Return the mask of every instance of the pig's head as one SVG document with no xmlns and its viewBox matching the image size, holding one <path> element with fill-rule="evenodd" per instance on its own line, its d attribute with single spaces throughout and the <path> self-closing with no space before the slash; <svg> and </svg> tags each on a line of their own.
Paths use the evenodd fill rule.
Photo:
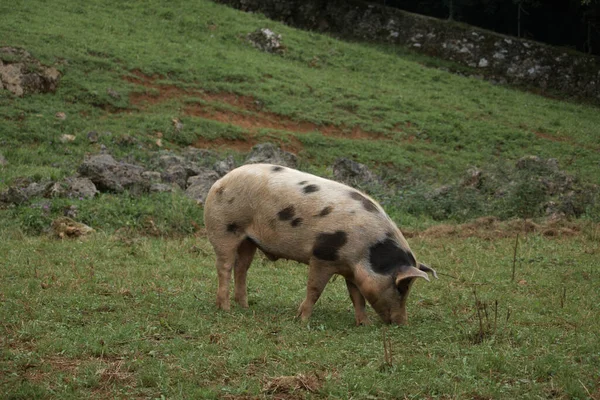
<svg viewBox="0 0 600 400">
<path fill-rule="evenodd" d="M 412 252 L 391 239 L 387 239 L 378 243 L 370 248 L 369 262 L 371 271 L 364 277 L 366 282 L 364 295 L 385 323 L 393 323 L 401 325 L 407 323 L 406 301 L 412 285 L 417 278 L 422 278 L 429 281 L 427 271 L 438 277 L 434 269 L 422 264 L 417 264 Z"/>
</svg>

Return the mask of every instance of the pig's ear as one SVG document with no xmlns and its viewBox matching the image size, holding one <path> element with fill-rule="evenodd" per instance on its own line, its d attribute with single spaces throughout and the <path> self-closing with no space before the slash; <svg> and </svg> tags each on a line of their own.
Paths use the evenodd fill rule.
<svg viewBox="0 0 600 400">
<path fill-rule="evenodd" d="M 419 277 L 423 278 L 428 281 L 430 280 L 426 272 L 424 272 L 417 268 L 411 266 L 406 268 L 399 272 L 395 279 L 396 286 L 400 286 L 402 282 L 410 278 L 415 278 Z"/>
<path fill-rule="evenodd" d="M 424 264 L 420 263 L 419 264 L 419 270 L 432 274 L 434 278 L 438 279 L 437 273 L 436 273 L 435 269 L 432 268 Z"/>
</svg>

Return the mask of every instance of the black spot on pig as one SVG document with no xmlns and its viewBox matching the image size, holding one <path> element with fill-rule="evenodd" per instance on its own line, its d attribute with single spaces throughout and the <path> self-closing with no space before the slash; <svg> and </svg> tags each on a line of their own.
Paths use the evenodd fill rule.
<svg viewBox="0 0 600 400">
<path fill-rule="evenodd" d="M 289 206 L 285 208 L 278 212 L 278 218 L 283 221 L 287 221 L 292 219 L 293 218 L 295 213 L 295 209 L 294 206 Z"/>
<path fill-rule="evenodd" d="M 317 191 L 320 189 L 319 186 L 312 184 L 310 185 L 308 185 L 303 188 L 303 192 L 306 194 L 312 193 Z"/>
<path fill-rule="evenodd" d="M 237 224 L 235 223 L 231 223 L 226 226 L 227 232 L 233 233 L 237 233 L 240 228 L 241 227 Z"/>
<path fill-rule="evenodd" d="M 324 208 L 315 216 L 322 217 L 324 217 L 330 214 L 333 208 L 334 207 L 328 206 Z"/>
<path fill-rule="evenodd" d="M 283 170 L 284 168 L 281 166 L 273 166 L 271 169 L 272 172 L 279 172 Z"/>
<path fill-rule="evenodd" d="M 301 185 L 305 185 L 307 183 L 306 179 L 305 181 L 301 181 L 297 184 Z"/>
<path fill-rule="evenodd" d="M 301 225 L 303 220 L 302 218 L 296 218 L 291 222 L 291 226 L 293 227 L 297 227 Z"/>
<path fill-rule="evenodd" d="M 360 201 L 365 209 L 370 212 L 377 212 L 378 210 L 375 204 L 370 200 L 361 194 L 357 192 L 352 191 L 349 196 L 355 200 Z"/>
<path fill-rule="evenodd" d="M 412 253 L 403 249 L 393 240 L 388 238 L 371 246 L 369 250 L 369 261 L 374 272 L 381 274 L 390 274 L 399 268 L 406 266 L 416 266 L 416 261 Z"/>
<path fill-rule="evenodd" d="M 347 234 L 343 231 L 337 231 L 333 233 L 322 233 L 317 236 L 313 249 L 313 255 L 317 258 L 326 261 L 336 261 L 339 259 L 338 250 L 347 243 Z"/>
</svg>

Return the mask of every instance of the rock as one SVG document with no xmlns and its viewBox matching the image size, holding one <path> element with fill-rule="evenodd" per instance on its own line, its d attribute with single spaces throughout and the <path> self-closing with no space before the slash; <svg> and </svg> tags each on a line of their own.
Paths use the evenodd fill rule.
<svg viewBox="0 0 600 400">
<path fill-rule="evenodd" d="M 559 171 L 558 160 L 553 158 L 547 159 L 543 159 L 537 156 L 529 155 L 520 158 L 515 164 L 517 169 L 524 170 L 531 170 L 539 172 L 545 172 L 550 173 Z"/>
<path fill-rule="evenodd" d="M 29 199 L 36 197 L 44 197 L 49 190 L 55 183 L 51 181 L 44 181 L 42 182 L 34 182 L 28 185 L 26 188 L 22 189 L 25 196 Z"/>
<path fill-rule="evenodd" d="M 69 238 L 83 236 L 94 232 L 94 229 L 84 224 L 77 222 L 72 219 L 68 217 L 60 217 L 53 221 L 51 227 L 54 234 L 61 239 L 65 238 Z"/>
<path fill-rule="evenodd" d="M 28 201 L 28 197 L 22 189 L 15 187 L 10 187 L 5 191 L 0 194 L 0 202 L 8 204 L 17 204 L 17 205 L 25 203 Z"/>
<path fill-rule="evenodd" d="M 483 171 L 477 168 L 473 167 L 474 168 L 470 168 L 467 172 L 467 176 L 463 179 L 462 186 L 468 186 L 478 188 L 480 188 L 482 184 L 483 172 Z"/>
<path fill-rule="evenodd" d="M 95 131 L 91 131 L 87 133 L 87 138 L 90 143 L 97 143 L 98 141 L 99 136 L 97 132 Z"/>
<path fill-rule="evenodd" d="M 68 177 L 63 181 L 52 184 L 46 191 L 45 196 L 48 197 L 62 197 L 82 199 L 89 198 L 93 198 L 98 192 L 98 191 L 95 185 L 89 178 L 75 177 Z"/>
<path fill-rule="evenodd" d="M 153 193 L 173 192 L 178 189 L 173 185 L 162 183 L 153 183 L 150 185 L 149 192 Z"/>
<path fill-rule="evenodd" d="M 65 120 L 67 118 L 66 113 L 62 112 L 57 112 L 55 115 L 56 118 L 60 120 Z"/>
<path fill-rule="evenodd" d="M 333 171 L 334 179 L 351 185 L 364 184 L 379 183 L 380 179 L 368 169 L 365 165 L 346 158 L 338 158 L 333 165 Z"/>
<path fill-rule="evenodd" d="M 204 149 L 200 149 L 192 147 L 189 147 L 182 151 L 182 155 L 186 160 L 201 163 L 199 164 L 206 165 L 203 161 L 209 160 L 213 160 L 217 158 L 216 153 L 210 150 Z"/>
<path fill-rule="evenodd" d="M 297 164 L 297 156 L 289 152 L 283 151 L 277 146 L 271 143 L 262 143 L 254 146 L 248 155 L 244 164 L 267 163 L 285 166 L 292 168 L 296 168 Z"/>
<path fill-rule="evenodd" d="M 159 165 L 163 168 L 167 169 L 168 168 L 177 165 L 181 166 L 185 164 L 186 160 L 182 157 L 172 154 L 168 153 L 170 154 L 165 154 L 160 156 L 159 159 Z"/>
<path fill-rule="evenodd" d="M 184 126 L 180 119 L 176 118 L 173 118 L 172 121 L 173 126 L 176 132 L 180 132 L 183 128 Z"/>
<path fill-rule="evenodd" d="M 61 74 L 57 69 L 43 65 L 28 52 L 23 49 L 12 47 L 0 47 L 0 88 L 5 88 L 17 96 L 21 97 L 27 94 L 53 92 L 57 89 L 60 79 Z"/>
<path fill-rule="evenodd" d="M 142 178 L 148 182 L 153 183 L 160 183 L 162 179 L 161 173 L 154 171 L 144 171 L 142 174 Z"/>
<path fill-rule="evenodd" d="M 107 94 L 111 97 L 115 99 L 120 99 L 121 97 L 121 96 L 118 92 L 111 88 L 107 88 Z"/>
<path fill-rule="evenodd" d="M 78 207 L 75 205 L 68 205 L 70 206 L 66 206 L 63 210 L 63 215 L 66 217 L 72 218 L 76 218 L 78 213 Z"/>
<path fill-rule="evenodd" d="M 188 175 L 186 169 L 181 165 L 172 165 L 165 170 L 161 175 L 163 182 L 178 185 L 182 189 L 186 189 L 186 183 L 188 179 Z"/>
<path fill-rule="evenodd" d="M 208 193 L 213 184 L 219 179 L 218 173 L 212 170 L 206 169 L 200 174 L 189 178 L 187 184 L 187 188 L 185 194 L 189 197 L 195 200 L 199 204 L 203 204 Z"/>
<path fill-rule="evenodd" d="M 137 165 L 120 162 L 115 161 L 111 155 L 107 154 L 99 154 L 87 157 L 80 166 L 78 170 L 81 176 L 89 178 L 96 186 L 100 191 L 121 192 L 128 190 L 134 193 L 140 193 L 147 192 L 149 188 L 149 182 L 141 175 L 145 172 L 143 167 Z"/>
<path fill-rule="evenodd" d="M 255 47 L 263 51 L 270 53 L 276 53 L 281 54 L 285 52 L 285 46 L 283 46 L 281 42 L 282 36 L 266 28 L 262 28 L 250 33 L 246 36 L 247 40 Z"/>
<path fill-rule="evenodd" d="M 219 176 L 223 176 L 235 168 L 235 161 L 232 156 L 228 156 L 226 159 L 218 161 L 213 164 L 213 170 L 215 170 Z"/>
<path fill-rule="evenodd" d="M 59 139 L 61 143 L 67 143 L 75 141 L 76 137 L 76 136 L 68 134 L 62 134 Z"/>
</svg>

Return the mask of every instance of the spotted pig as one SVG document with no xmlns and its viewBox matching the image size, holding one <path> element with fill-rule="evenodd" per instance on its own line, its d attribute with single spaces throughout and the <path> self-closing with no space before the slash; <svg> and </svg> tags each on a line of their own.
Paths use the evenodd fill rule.
<svg viewBox="0 0 600 400">
<path fill-rule="evenodd" d="M 436 270 L 417 262 L 404 236 L 378 203 L 364 193 L 343 184 L 282 166 L 266 164 L 252 164 L 240 167 L 228 173 L 212 186 L 205 202 L 204 218 L 209 239 L 215 251 L 218 276 L 217 307 L 226 310 L 230 309 L 229 286 L 233 270 L 235 284 L 234 293 L 236 302 L 243 307 L 248 307 L 246 278 L 248 269 L 258 248 L 271 260 L 288 259 L 309 265 L 306 297 L 298 309 L 298 314 L 305 322 L 310 316 L 314 306 L 333 274 L 343 275 L 354 308 L 357 325 L 368 323 L 365 305 L 365 298 L 386 323 L 406 324 L 406 300 L 413 282 L 418 278 L 429 280 L 427 271 L 437 278 Z"/>
</svg>

